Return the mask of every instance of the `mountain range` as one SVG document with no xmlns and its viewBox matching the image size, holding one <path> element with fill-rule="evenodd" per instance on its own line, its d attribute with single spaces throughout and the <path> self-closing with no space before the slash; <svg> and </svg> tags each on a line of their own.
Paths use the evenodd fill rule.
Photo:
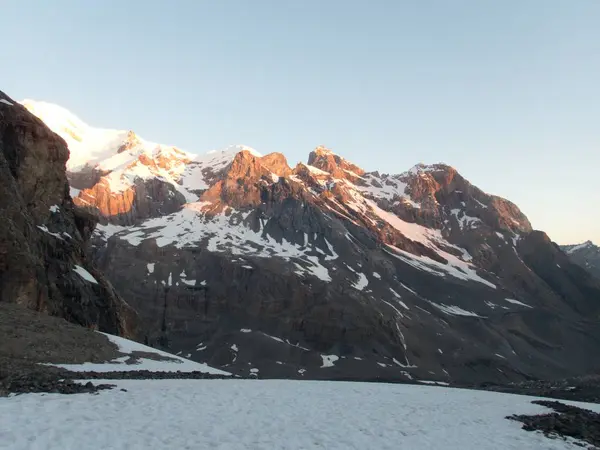
<svg viewBox="0 0 600 450">
<path fill-rule="evenodd" d="M 57 175 L 43 192 L 44 211 L 34 221 L 44 242 L 63 245 L 66 223 L 53 220 L 52 206 L 99 220 L 98 226 L 80 227 L 80 257 L 94 276 L 102 277 L 123 303 L 137 312 L 135 333 L 139 341 L 236 374 L 286 378 L 341 379 L 427 379 L 458 382 L 506 382 L 537 378 L 559 378 L 587 373 L 600 368 L 600 281 L 578 263 L 573 248 L 562 249 L 532 225 L 515 204 L 474 187 L 451 166 L 419 164 L 400 174 L 368 172 L 323 146 L 315 148 L 304 162 L 291 167 L 282 153 L 262 154 L 242 144 L 202 154 L 150 142 L 130 131 L 93 128 L 60 106 L 28 100 L 20 105 L 6 96 L 0 113 L 15 120 L 1 131 L 3 148 L 18 136 L 20 145 L 43 139 L 59 150 L 60 157 L 34 152 L 18 172 L 22 184 L 42 185 L 35 177 L 48 159 Z M 75 322 L 90 326 L 92 319 L 80 314 Z M 45 131 L 29 112 L 43 121 L 55 134 Z M 60 178 L 59 165 L 67 170 Z"/>
</svg>

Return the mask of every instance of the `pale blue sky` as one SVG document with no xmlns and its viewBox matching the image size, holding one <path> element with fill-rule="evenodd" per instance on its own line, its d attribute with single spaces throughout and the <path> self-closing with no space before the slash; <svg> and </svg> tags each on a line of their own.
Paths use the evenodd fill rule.
<svg viewBox="0 0 600 450">
<path fill-rule="evenodd" d="M 600 0 L 353 0 L 101 0 L 3 0 L 1 7 L 0 36 L 0 88 L 15 99 L 30 98 L 54 102 L 66 107 L 92 125 L 133 129 L 144 138 L 200 152 L 234 143 L 248 144 L 262 153 L 284 152 L 292 164 L 305 159 L 314 146 L 323 144 L 366 169 L 397 173 L 419 162 L 451 164 L 481 189 L 510 199 L 519 205 L 537 229 L 543 229 L 558 243 L 573 243 L 589 239 L 600 241 Z"/>
</svg>

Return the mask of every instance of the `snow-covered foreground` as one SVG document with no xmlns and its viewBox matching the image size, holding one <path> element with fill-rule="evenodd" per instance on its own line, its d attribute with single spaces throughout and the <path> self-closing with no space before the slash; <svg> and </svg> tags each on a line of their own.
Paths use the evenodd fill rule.
<svg viewBox="0 0 600 450">
<path fill-rule="evenodd" d="M 210 374 L 221 375 L 231 375 L 230 373 L 165 352 L 138 343 L 124 338 L 104 333 L 101 333 L 117 346 L 120 352 L 127 355 L 106 363 L 61 364 L 48 364 L 50 365 L 67 369 L 74 372 L 83 372 L 88 371 L 103 372 L 147 370 L 153 372 L 191 372 L 196 371 Z M 133 357 L 132 352 L 137 352 L 148 357 L 134 357 L 135 363 L 128 362 Z"/>
<path fill-rule="evenodd" d="M 506 394 L 435 387 L 365 383 L 269 380 L 261 381 L 239 380 L 124 380 L 116 382 L 120 388 L 94 395 L 31 394 L 0 399 L 0 448 L 13 450 L 28 449 L 145 449 L 404 449 L 553 449 L 580 448 L 560 440 L 551 440 L 538 433 L 522 431 L 519 423 L 505 419 L 506 415 L 545 412 L 545 408 L 530 404 L 533 398 Z M 583 405 L 600 412 L 600 405 Z"/>
</svg>

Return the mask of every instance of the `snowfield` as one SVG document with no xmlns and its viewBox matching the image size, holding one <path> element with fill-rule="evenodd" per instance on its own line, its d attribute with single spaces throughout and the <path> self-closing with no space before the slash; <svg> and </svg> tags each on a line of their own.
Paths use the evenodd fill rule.
<svg viewBox="0 0 600 450">
<path fill-rule="evenodd" d="M 546 408 L 529 403 L 535 398 L 497 393 L 424 386 L 339 382 L 264 380 L 122 380 L 114 382 L 119 388 L 93 395 L 29 394 L 0 399 L 0 448 L 13 450 L 40 449 L 56 450 L 119 449 L 269 449 L 394 449 L 496 449 L 509 450 L 582 448 L 559 439 L 551 440 L 541 434 L 523 431 L 520 423 L 504 419 L 509 414 L 542 413 Z M 579 404 L 599 412 L 600 405 Z"/>
</svg>

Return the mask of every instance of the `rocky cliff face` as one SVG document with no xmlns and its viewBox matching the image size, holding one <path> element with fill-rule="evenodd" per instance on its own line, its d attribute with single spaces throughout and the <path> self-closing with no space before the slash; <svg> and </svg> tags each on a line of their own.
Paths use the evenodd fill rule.
<svg viewBox="0 0 600 450">
<path fill-rule="evenodd" d="M 569 256 L 572 261 L 587 270 L 595 276 L 600 279 L 600 247 L 596 246 L 591 241 L 587 241 L 581 244 L 561 246 L 562 250 Z"/>
<path fill-rule="evenodd" d="M 479 190 L 448 165 L 418 165 L 399 175 L 368 172 L 322 146 L 292 170 L 282 154 L 261 155 L 248 147 L 238 146 L 200 156 L 155 145 L 131 146 L 119 153 L 120 143 L 102 160 L 93 160 L 93 170 L 104 171 L 92 189 L 104 182 L 103 190 L 115 193 L 125 186 L 133 191 L 132 202 L 141 201 L 159 205 L 149 214 L 136 213 L 123 223 L 119 214 L 107 213 L 96 196 L 79 196 L 103 215 L 104 224 L 98 226 L 92 238 L 95 262 L 142 316 L 145 340 L 194 359 L 246 375 L 324 378 L 409 378 L 466 381 L 497 381 L 561 377 L 588 372 L 600 368 L 599 343 L 600 282 L 572 262 L 543 232 L 535 231 L 515 204 Z M 168 190 L 182 195 L 171 204 L 165 203 L 169 196 L 147 191 L 143 201 L 135 185 L 164 182 Z M 158 164 L 159 154 L 170 155 L 171 160 Z M 127 158 L 128 164 L 116 164 L 112 158 Z"/>
<path fill-rule="evenodd" d="M 22 304 L 32 309 L 61 317 L 78 324 L 125 336 L 133 336 L 136 330 L 135 313 L 119 296 L 86 255 L 86 240 L 90 237 L 96 223 L 96 217 L 75 207 L 69 194 L 69 188 L 64 167 L 69 157 L 69 152 L 63 140 L 47 128 L 43 122 L 31 114 L 22 106 L 0 91 L 0 214 L 2 221 L 0 228 L 0 301 Z"/>
</svg>

